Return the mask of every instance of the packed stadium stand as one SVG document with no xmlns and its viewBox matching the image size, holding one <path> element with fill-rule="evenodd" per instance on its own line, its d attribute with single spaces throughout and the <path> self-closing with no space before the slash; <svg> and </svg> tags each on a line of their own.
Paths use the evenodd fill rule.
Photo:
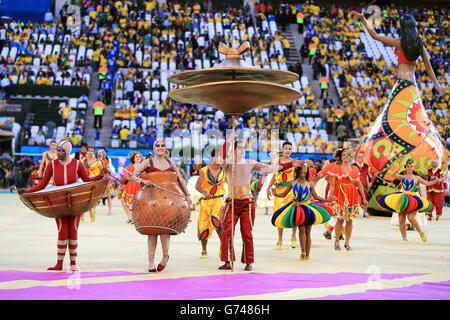
<svg viewBox="0 0 450 320">
<path fill-rule="evenodd" d="M 255 67 L 288 70 L 299 73 L 299 80 L 291 85 L 303 92 L 302 98 L 292 104 L 258 108 L 242 116 L 238 126 L 246 137 L 252 137 L 264 130 L 279 130 L 280 142 L 292 141 L 294 153 L 303 154 L 330 154 L 342 141 L 361 138 L 385 103 L 393 83 L 397 59 L 392 49 L 372 39 L 362 25 L 351 17 L 349 12 L 358 6 L 329 4 L 319 5 L 305 1 L 270 1 L 230 2 L 234 7 L 210 1 L 108 1 L 78 0 L 71 3 L 80 7 L 79 24 L 74 24 L 68 2 L 52 15 L 43 14 L 40 20 L 3 19 L 0 28 L 0 58 L 1 80 L 9 84 L 3 91 L 2 109 L 6 111 L 14 105 L 21 105 L 26 114 L 16 130 L 16 148 L 35 144 L 38 133 L 45 136 L 46 145 L 52 139 L 70 139 L 76 146 L 83 142 L 115 148 L 134 148 L 151 149 L 154 139 L 164 137 L 169 149 L 192 146 L 196 149 L 224 141 L 226 129 L 231 129 L 231 120 L 217 109 L 207 106 L 194 106 L 178 103 L 168 98 L 169 91 L 178 87 L 167 81 L 168 76 L 179 71 L 212 67 L 224 58 L 217 50 L 220 43 L 249 41 L 252 49 L 243 56 L 246 63 Z M 439 49 L 448 46 L 449 23 L 447 9 L 411 9 L 419 24 L 418 28 L 426 46 L 438 80 L 449 88 L 448 51 Z M 426 74 L 423 62 L 419 61 L 416 76 L 422 90 L 422 98 L 431 119 L 436 125 L 443 139 L 449 140 L 448 113 L 448 97 L 437 94 Z M 382 7 L 383 23 L 377 30 L 381 35 L 396 36 L 398 17 L 406 7 Z M 100 129 L 93 129 L 94 114 L 91 110 L 97 101 L 103 102 L 103 124 Z M 210 129 L 217 129 L 217 135 L 206 135 Z M 344 134 L 337 133 L 339 125 L 344 125 Z"/>
</svg>

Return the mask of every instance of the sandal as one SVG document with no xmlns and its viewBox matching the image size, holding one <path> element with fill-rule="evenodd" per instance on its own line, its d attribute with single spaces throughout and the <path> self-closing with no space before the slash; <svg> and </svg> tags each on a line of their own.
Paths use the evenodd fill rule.
<svg viewBox="0 0 450 320">
<path fill-rule="evenodd" d="M 301 252 L 301 254 L 299 260 L 301 261 L 305 261 L 306 259 L 306 252 Z"/>
<path fill-rule="evenodd" d="M 277 242 L 275 249 L 276 250 L 281 250 L 282 248 L 282 242 L 278 241 L 280 242 Z"/>
<path fill-rule="evenodd" d="M 291 246 L 292 248 L 296 248 L 297 244 L 296 240 L 297 241 L 296 239 L 291 239 Z"/>
<path fill-rule="evenodd" d="M 347 251 L 353 251 L 353 249 L 348 245 L 350 244 L 345 244 L 344 247 Z"/>
<path fill-rule="evenodd" d="M 341 251 L 341 247 L 340 246 L 339 241 L 335 241 L 334 249 L 337 251 Z"/>
<path fill-rule="evenodd" d="M 423 242 L 426 242 L 427 238 L 425 232 L 422 232 L 421 238 Z"/>
</svg>

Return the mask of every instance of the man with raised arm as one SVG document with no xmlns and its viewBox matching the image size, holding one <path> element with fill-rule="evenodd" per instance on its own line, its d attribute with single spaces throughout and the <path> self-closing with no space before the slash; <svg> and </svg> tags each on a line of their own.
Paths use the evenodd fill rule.
<svg viewBox="0 0 450 320">
<path fill-rule="evenodd" d="M 270 173 L 286 170 L 292 167 L 301 165 L 304 162 L 295 159 L 291 162 L 285 164 L 275 165 L 269 165 L 252 160 L 245 159 L 246 151 L 244 142 L 239 140 L 235 141 L 235 132 L 233 132 L 223 146 L 219 154 L 225 161 L 224 168 L 229 189 L 224 213 L 225 215 L 223 226 L 221 246 L 221 261 L 226 262 L 218 269 L 225 270 L 231 270 L 230 260 L 235 261 L 234 249 L 231 239 L 231 233 L 240 218 L 240 227 L 243 243 L 243 247 L 241 261 L 245 266 L 245 271 L 251 271 L 254 260 L 254 252 L 252 230 L 255 218 L 255 200 L 252 194 L 251 187 L 252 170 L 256 171 Z M 233 159 L 231 151 L 227 151 L 233 142 L 235 148 L 234 161 L 234 176 L 233 173 Z M 234 198 L 234 214 L 233 221 L 234 225 L 232 227 L 232 208 L 231 199 Z"/>
</svg>

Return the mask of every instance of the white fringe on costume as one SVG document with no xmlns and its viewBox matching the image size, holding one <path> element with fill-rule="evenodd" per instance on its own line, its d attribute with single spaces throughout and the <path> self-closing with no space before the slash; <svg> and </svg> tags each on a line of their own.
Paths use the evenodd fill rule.
<svg viewBox="0 0 450 320">
<path fill-rule="evenodd" d="M 257 198 L 257 207 L 260 208 L 273 208 L 274 204 L 273 197 L 269 200 L 268 201 L 267 195 L 267 191 L 269 184 L 272 179 L 273 175 L 273 173 L 263 177 L 263 184 Z"/>
<path fill-rule="evenodd" d="M 200 203 L 199 202 L 202 195 L 201 193 L 197 191 L 195 187 L 199 177 L 198 175 L 195 176 L 191 176 L 188 180 L 187 184 L 188 192 L 189 190 L 191 200 L 193 205 L 195 206 Z"/>
</svg>

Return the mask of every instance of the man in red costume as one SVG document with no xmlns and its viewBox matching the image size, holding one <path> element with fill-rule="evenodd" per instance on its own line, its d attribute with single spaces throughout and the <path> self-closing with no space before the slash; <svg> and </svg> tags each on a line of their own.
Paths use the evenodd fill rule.
<svg viewBox="0 0 450 320">
<path fill-rule="evenodd" d="M 366 199 L 368 199 L 368 194 L 369 184 L 370 178 L 371 180 L 370 168 L 367 163 L 364 162 L 364 154 L 365 153 L 361 152 L 357 154 L 355 163 L 353 165 L 357 167 L 359 169 L 360 173 L 360 179 L 362 186 L 363 186 Z M 367 206 L 363 206 L 363 217 L 369 217 L 369 216 L 367 212 Z"/>
<path fill-rule="evenodd" d="M 427 198 L 433 205 L 436 210 L 436 220 L 437 222 L 442 214 L 442 212 L 445 195 L 447 188 L 447 182 L 440 182 L 430 186 L 426 186 L 427 194 Z M 427 174 L 428 178 L 428 181 L 432 181 L 434 179 L 440 179 L 444 176 L 445 178 L 446 174 L 439 167 L 438 160 L 432 160 L 432 168 L 428 170 Z M 433 216 L 432 217 L 432 212 L 431 210 L 429 215 L 428 220 L 431 221 Z"/>
<path fill-rule="evenodd" d="M 221 261 L 226 262 L 218 269 L 225 270 L 231 270 L 230 260 L 235 261 L 234 249 L 231 239 L 232 231 L 240 218 L 240 227 L 243 243 L 243 247 L 241 261 L 245 266 L 245 271 L 251 271 L 254 260 L 254 251 L 252 230 L 255 218 L 255 201 L 251 189 L 251 180 L 253 171 L 257 171 L 265 173 L 270 173 L 287 170 L 293 166 L 299 166 L 304 162 L 295 159 L 291 162 L 279 165 L 270 165 L 250 160 L 245 159 L 246 150 L 244 141 L 234 141 L 235 137 L 235 132 L 233 132 L 223 146 L 219 156 L 225 160 L 224 168 L 229 189 L 224 211 L 225 215 L 221 241 Z M 227 158 L 227 151 L 232 142 L 235 146 L 235 173 L 233 178 L 232 170 L 233 168 L 231 156 Z M 232 208 L 231 199 L 232 195 L 234 200 L 234 211 L 233 220 L 234 224 L 232 227 Z"/>
<path fill-rule="evenodd" d="M 70 154 L 72 147 L 71 143 L 67 141 L 60 141 L 57 146 L 57 159 L 50 162 L 47 167 L 43 178 L 40 183 L 29 189 L 18 189 L 19 194 L 35 192 L 44 189 L 52 177 L 54 186 L 61 186 L 77 182 L 79 176 L 85 182 L 100 180 L 106 174 L 103 170 L 99 175 L 94 177 L 90 177 L 86 169 L 79 160 L 71 158 Z M 71 271 L 78 271 L 76 264 L 78 241 L 78 229 L 81 215 L 67 217 L 55 218 L 58 230 L 57 255 L 57 262 L 55 266 L 48 268 L 48 270 L 62 270 L 67 245 L 69 246 L 70 262 L 70 267 Z"/>
</svg>

